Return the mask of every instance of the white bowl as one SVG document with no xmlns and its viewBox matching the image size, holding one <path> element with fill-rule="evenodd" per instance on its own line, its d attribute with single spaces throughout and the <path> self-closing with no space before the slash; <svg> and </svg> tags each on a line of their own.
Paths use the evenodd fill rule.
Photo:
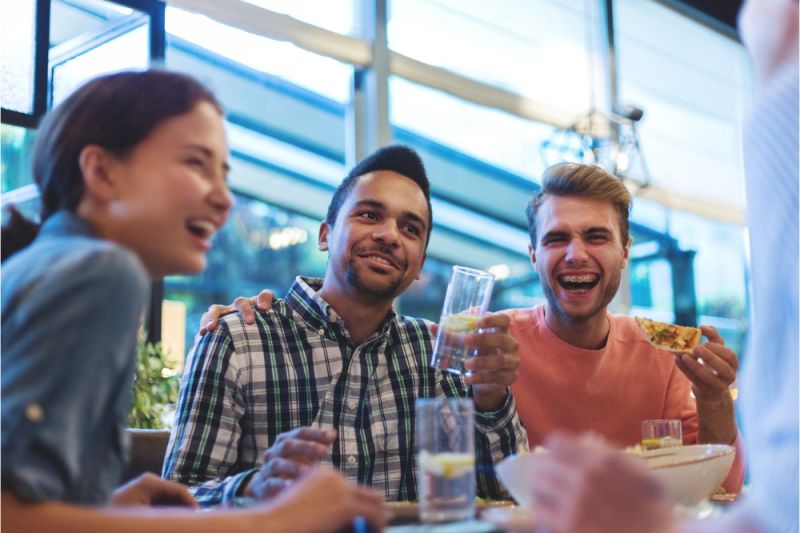
<svg viewBox="0 0 800 533">
<path fill-rule="evenodd" d="M 688 506 L 697 504 L 711 496 L 727 475 L 732 465 L 736 449 L 727 445 L 715 445 L 705 444 L 684 446 L 646 451 L 640 455 L 653 475 L 664 487 L 669 496 L 677 503 Z M 495 469 L 499 479 L 519 505 L 530 508 L 535 481 L 532 460 L 535 454 L 526 453 L 509 456 L 496 465 Z"/>
<path fill-rule="evenodd" d="M 670 496 L 678 503 L 684 505 L 694 505 L 710 497 L 727 476 L 734 461 L 735 449 L 728 445 L 701 444 L 659 449 L 643 453 L 648 468 L 664 487 Z"/>
</svg>

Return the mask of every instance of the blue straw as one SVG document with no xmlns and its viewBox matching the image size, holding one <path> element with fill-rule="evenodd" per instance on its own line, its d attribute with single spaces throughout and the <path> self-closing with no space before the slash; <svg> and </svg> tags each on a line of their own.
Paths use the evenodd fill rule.
<svg viewBox="0 0 800 533">
<path fill-rule="evenodd" d="M 353 528 L 352 526 L 353 533 L 368 533 L 367 523 L 364 517 L 358 515 L 353 521 Z"/>
</svg>

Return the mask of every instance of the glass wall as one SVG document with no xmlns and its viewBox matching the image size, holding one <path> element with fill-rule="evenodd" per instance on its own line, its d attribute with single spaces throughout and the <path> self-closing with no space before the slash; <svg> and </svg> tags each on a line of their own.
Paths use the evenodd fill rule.
<svg viewBox="0 0 800 533">
<path fill-rule="evenodd" d="M 678 241 L 680 248 L 696 251 L 693 265 L 699 322 L 716 326 L 731 345 L 741 353 L 747 326 L 747 268 L 744 219 L 744 178 L 741 154 L 742 123 L 752 94 L 752 77 L 745 50 L 738 42 L 678 13 L 659 3 L 633 0 L 616 0 L 614 4 L 620 100 L 641 107 L 645 112 L 639 126 L 642 144 L 654 184 L 677 194 L 703 199 L 704 203 L 730 206 L 731 221 L 719 221 L 639 199 L 635 203 L 633 216 L 654 228 L 668 233 Z"/>
<path fill-rule="evenodd" d="M 387 116 L 393 140 L 413 146 L 424 158 L 431 178 L 435 225 L 424 275 L 397 303 L 398 311 L 436 319 L 452 263 L 495 271 L 499 279 L 492 309 L 529 306 L 542 301 L 541 290 L 527 256 L 526 201 L 536 189 L 544 164 L 540 146 L 556 129 L 607 103 L 609 71 L 603 43 L 603 20 L 596 0 L 502 0 L 496 1 L 400 0 L 389 3 L 387 30 L 390 61 Z M 349 50 L 372 44 L 365 41 L 364 0 L 312 1 L 248 0 L 294 30 L 272 36 L 268 28 L 258 34 L 173 7 L 166 8 L 166 68 L 192 73 L 216 91 L 226 109 L 232 157 L 231 185 L 237 194 L 237 205 L 229 223 L 218 238 L 203 276 L 169 278 L 164 285 L 166 298 L 183 303 L 186 341 L 190 341 L 201 313 L 212 303 L 223 303 L 268 287 L 282 296 L 296 274 L 321 276 L 326 258 L 316 249 L 316 232 L 334 188 L 346 174 L 355 123 L 356 72 L 371 69 L 370 61 L 347 60 Z M 733 216 L 719 220 L 676 209 L 666 198 L 637 197 L 632 215 L 635 244 L 630 265 L 630 311 L 670 320 L 677 317 L 674 254 L 694 251 L 693 288 L 699 320 L 719 326 L 736 349 L 741 348 L 748 304 L 743 224 L 735 215 L 744 206 L 739 145 L 741 117 L 752 88 L 741 45 L 654 1 L 616 0 L 614 4 L 620 100 L 645 109 L 639 132 L 655 185 L 713 204 L 733 207 Z M 149 63 L 151 20 L 135 9 L 102 0 L 52 0 L 48 102 L 57 102 L 88 77 L 112 70 L 144 67 Z M 32 205 L 28 163 L 32 133 L 5 123 L 2 129 L 2 202 L 20 198 Z M 4 58 L 2 76 L 20 80 L 15 106 L 26 110 L 30 57 L 25 55 L 12 76 Z M 17 29 L 29 32 L 32 14 L 26 14 Z M 404 59 L 412 62 L 412 70 L 396 68 Z M 537 116 L 536 110 L 556 110 Z"/>
<path fill-rule="evenodd" d="M 600 85 L 592 73 L 600 68 L 592 44 L 598 33 L 597 2 L 590 0 L 500 0 L 493 2 L 474 0 L 451 1 L 445 0 L 400 0 L 391 2 L 388 32 L 390 49 L 425 63 L 438 66 L 511 91 L 550 106 L 554 106 L 577 114 L 588 111 L 593 104 L 593 91 Z"/>
<path fill-rule="evenodd" d="M 4 18 L 3 31 L 0 37 L 0 50 L 4 51 L 0 65 L 0 85 L 3 89 L 2 98 L 3 107 L 10 110 L 28 114 L 33 112 L 35 37 L 35 1 L 1 0 L 0 5 Z M 15 50 L 13 54 L 7 53 L 8 50 Z"/>
</svg>

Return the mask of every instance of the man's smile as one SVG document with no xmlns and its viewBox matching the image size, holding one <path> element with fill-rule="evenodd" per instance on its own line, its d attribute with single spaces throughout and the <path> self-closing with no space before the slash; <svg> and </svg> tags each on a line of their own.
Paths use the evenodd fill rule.
<svg viewBox="0 0 800 533">
<path fill-rule="evenodd" d="M 390 267 L 397 270 L 405 270 L 405 262 L 399 260 L 391 254 L 376 250 L 365 251 L 357 252 L 357 256 L 377 265 L 379 267 Z"/>
<path fill-rule="evenodd" d="M 600 276 L 595 273 L 570 273 L 566 274 L 560 274 L 555 277 L 560 286 L 571 293 L 578 294 L 583 294 L 588 292 L 596 286 L 600 280 Z"/>
</svg>

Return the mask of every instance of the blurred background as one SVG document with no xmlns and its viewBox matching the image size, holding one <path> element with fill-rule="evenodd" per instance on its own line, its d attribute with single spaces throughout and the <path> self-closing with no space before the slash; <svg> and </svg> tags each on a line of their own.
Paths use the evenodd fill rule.
<svg viewBox="0 0 800 533">
<path fill-rule="evenodd" d="M 397 301 L 398 312 L 436 320 L 453 263 L 492 271 L 498 279 L 491 308 L 528 307 L 544 299 L 527 255 L 528 238 L 524 208 L 545 166 L 563 160 L 599 163 L 620 177 L 634 193 L 632 259 L 613 310 L 684 324 L 711 323 L 743 358 L 749 308 L 748 268 L 740 130 L 753 91 L 750 67 L 734 29 L 737 2 L 688 2 L 645 0 L 181 0 L 2 0 L 2 204 L 16 203 L 31 214 L 38 209 L 38 194 L 28 168 L 38 118 L 83 82 L 99 73 L 152 66 L 192 73 L 216 92 L 226 109 L 232 160 L 230 182 L 237 199 L 231 218 L 216 240 L 207 270 L 200 276 L 168 278 L 156 286 L 147 332 L 153 340 L 162 339 L 178 360 L 190 346 L 201 314 L 211 305 L 268 288 L 283 296 L 296 274 L 322 276 L 327 256 L 317 250 L 317 232 L 333 190 L 356 161 L 379 146 L 398 141 L 416 148 L 424 159 L 432 184 L 434 229 L 423 276 Z"/>
</svg>

